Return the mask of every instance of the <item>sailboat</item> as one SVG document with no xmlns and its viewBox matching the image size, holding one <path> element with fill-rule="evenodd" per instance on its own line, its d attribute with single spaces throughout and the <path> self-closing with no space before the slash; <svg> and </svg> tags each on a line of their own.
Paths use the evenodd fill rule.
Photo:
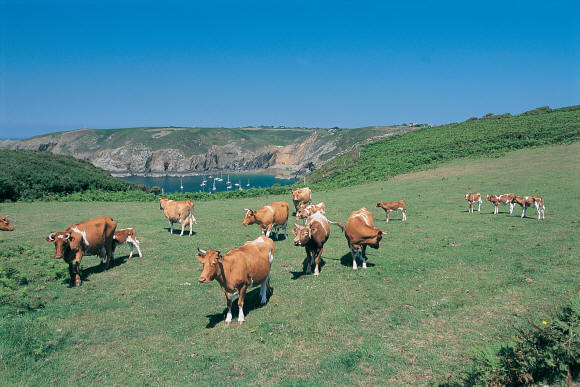
<svg viewBox="0 0 580 387">
<path fill-rule="evenodd" d="M 205 177 L 205 175 L 203 175 L 202 184 L 201 182 L 200 186 L 203 187 L 205 186 L 207 181 Z"/>
<path fill-rule="evenodd" d="M 227 179 L 226 183 L 226 187 L 228 190 L 232 188 L 232 184 L 229 177 L 229 173 Z"/>
<path fill-rule="evenodd" d="M 223 175 L 222 173 L 220 177 L 216 177 L 216 179 L 218 182 L 222 182 L 223 180 Z"/>
<path fill-rule="evenodd" d="M 250 181 L 248 178 L 248 184 L 247 182 L 246 187 L 249 187 L 250 185 Z"/>
<path fill-rule="evenodd" d="M 217 178 L 214 178 L 213 183 L 213 185 L 212 190 L 215 191 L 216 189 L 215 182 Z"/>
<path fill-rule="evenodd" d="M 180 187 L 182 193 L 184 189 L 182 178 L 182 177 L 180 177 Z"/>
</svg>

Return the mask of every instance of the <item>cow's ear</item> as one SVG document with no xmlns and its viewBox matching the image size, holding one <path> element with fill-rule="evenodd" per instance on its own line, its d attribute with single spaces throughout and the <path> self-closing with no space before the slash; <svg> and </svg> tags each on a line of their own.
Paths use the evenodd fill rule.
<svg viewBox="0 0 580 387">
<path fill-rule="evenodd" d="M 49 234 L 46 238 L 46 241 L 49 242 L 54 242 L 55 238 L 55 233 L 53 233 Z"/>
<path fill-rule="evenodd" d="M 298 231 L 297 229 L 292 229 L 292 233 L 295 235 L 297 235 Z"/>
</svg>

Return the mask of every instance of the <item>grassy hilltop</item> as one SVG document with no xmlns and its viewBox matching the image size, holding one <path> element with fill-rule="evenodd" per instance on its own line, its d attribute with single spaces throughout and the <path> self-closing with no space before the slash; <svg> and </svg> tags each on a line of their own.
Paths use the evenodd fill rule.
<svg viewBox="0 0 580 387">
<path fill-rule="evenodd" d="M 242 227 L 243 208 L 255 208 L 276 200 L 290 201 L 289 195 L 196 202 L 195 215 L 199 222 L 192 237 L 169 235 L 165 220 L 156 203 L 48 202 L 1 204 L 0 212 L 10 216 L 17 230 L 0 234 L 0 383 L 4 385 L 91 384 L 126 385 L 243 385 L 247 384 L 322 385 L 332 383 L 357 385 L 469 383 L 475 348 L 512 337 L 515 326 L 523 322 L 548 320 L 559 303 L 579 294 L 580 279 L 577 261 L 580 187 L 578 158 L 580 143 L 514 151 L 492 159 L 453 160 L 435 169 L 403 175 L 388 180 L 313 193 L 313 201 L 326 201 L 328 219 L 344 221 L 352 210 L 365 206 L 373 212 L 376 225 L 387 232 L 379 250 L 369 250 L 369 269 L 353 271 L 345 239 L 334 226 L 325 249 L 320 277 L 302 277 L 304 249 L 292 246 L 291 239 L 276 241 L 271 281 L 275 291 L 266 306 L 257 309 L 258 289 L 252 290 L 246 300 L 246 325 L 223 325 L 225 300 L 217 283 L 197 284 L 201 266 L 194 257 L 195 248 L 220 248 L 224 252 L 260 235 L 257 226 Z M 111 215 L 123 227 L 136 227 L 144 257 L 127 260 L 128 247 L 119 247 L 116 266 L 104 272 L 95 257 L 86 257 L 83 261 L 83 287 L 68 288 L 67 268 L 52 258 L 55 248 L 44 240 L 45 236 L 74 222 L 102 215 Z M 534 209 L 522 220 L 518 208 L 511 217 L 504 206 L 494 217 L 492 206 L 485 202 L 481 213 L 468 214 L 463 192 L 541 194 L 546 200 L 546 220 L 536 221 Z M 383 211 L 374 207 L 377 200 L 407 200 L 408 222 L 401 222 L 397 212 L 386 225 Z"/>
</svg>

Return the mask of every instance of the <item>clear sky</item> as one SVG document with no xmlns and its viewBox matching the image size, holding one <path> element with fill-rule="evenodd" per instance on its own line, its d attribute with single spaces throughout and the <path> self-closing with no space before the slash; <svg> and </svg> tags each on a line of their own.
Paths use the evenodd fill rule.
<svg viewBox="0 0 580 387">
<path fill-rule="evenodd" d="M 385 125 L 407 122 L 448 123 L 490 113 L 518 113 L 540 106 L 562 107 L 580 103 L 580 9 L 578 1 L 324 1 L 154 1 L 46 1 L 0 0 L 0 137 L 20 138 L 54 131 L 81 128 L 113 128 L 143 126 L 216 126 L 233 127 L 257 124 L 315 127 Z"/>
</svg>

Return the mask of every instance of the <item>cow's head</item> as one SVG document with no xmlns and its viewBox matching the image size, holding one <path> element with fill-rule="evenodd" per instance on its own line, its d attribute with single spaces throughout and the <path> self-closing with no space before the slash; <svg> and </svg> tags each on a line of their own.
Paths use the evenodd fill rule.
<svg viewBox="0 0 580 387">
<path fill-rule="evenodd" d="M 307 244 L 310 240 L 311 238 L 311 231 L 310 224 L 304 225 L 303 226 L 295 224 L 295 228 L 291 231 L 295 236 L 294 241 L 293 241 L 295 246 L 303 246 Z"/>
<path fill-rule="evenodd" d="M 47 236 L 46 241 L 54 243 L 55 247 L 55 253 L 54 258 L 57 259 L 63 258 L 65 254 L 70 248 L 70 243 L 75 237 L 71 233 L 59 232 L 57 233 L 52 233 Z"/>
<path fill-rule="evenodd" d="M 157 199 L 159 200 L 160 210 L 163 210 L 165 205 L 166 202 L 167 204 L 168 199 L 164 197 L 162 198 Z"/>
<path fill-rule="evenodd" d="M 5 217 L 0 217 L 0 230 L 5 231 L 13 231 L 14 227 L 10 223 L 6 215 Z"/>
<path fill-rule="evenodd" d="M 384 232 L 378 228 L 375 228 L 376 235 L 372 238 L 369 241 L 368 246 L 370 246 L 372 248 L 377 249 L 379 248 L 379 244 L 382 239 L 383 234 L 385 234 L 385 232 Z"/>
<path fill-rule="evenodd" d="M 307 218 L 309 215 L 308 211 L 306 209 L 308 206 L 305 204 L 301 204 L 299 209 L 296 214 L 296 220 L 302 219 L 303 218 Z"/>
<path fill-rule="evenodd" d="M 245 226 L 247 226 L 255 223 L 256 222 L 255 213 L 253 210 L 249 209 L 244 209 L 245 213 L 246 211 L 244 219 L 242 223 Z"/>
<path fill-rule="evenodd" d="M 470 194 L 468 193 L 467 192 L 464 196 L 466 200 L 470 200 L 469 199 Z"/>
<path fill-rule="evenodd" d="M 299 200 L 299 196 L 301 191 L 300 189 L 294 189 L 296 190 L 291 190 L 291 191 L 293 198 L 294 202 L 296 200 Z"/>
<path fill-rule="evenodd" d="M 486 195 L 486 201 L 491 201 L 492 199 L 492 195 L 488 195 L 490 194 Z"/>
<path fill-rule="evenodd" d="M 198 254 L 196 254 L 196 258 L 203 264 L 203 269 L 202 273 L 198 279 L 199 282 L 204 283 L 208 283 L 212 281 L 216 276 L 218 272 L 219 267 L 223 261 L 223 257 L 219 250 L 210 250 L 206 251 L 198 248 Z"/>
<path fill-rule="evenodd" d="M 383 206 L 381 205 L 382 203 L 380 200 L 378 203 L 377 201 L 376 207 L 379 208 Z"/>
</svg>

